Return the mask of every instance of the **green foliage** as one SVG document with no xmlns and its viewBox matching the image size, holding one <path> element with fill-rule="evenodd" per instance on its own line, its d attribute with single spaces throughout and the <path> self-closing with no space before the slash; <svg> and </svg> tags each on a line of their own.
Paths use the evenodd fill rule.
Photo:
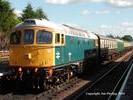
<svg viewBox="0 0 133 100">
<path fill-rule="evenodd" d="M 5 0 L 0 0 L 0 49 L 7 49 L 9 40 L 9 34 L 11 30 L 16 24 L 20 22 L 20 21 L 13 12 L 13 9 L 11 7 L 9 2 Z"/>
<path fill-rule="evenodd" d="M 0 12 L 3 12 L 11 10 L 11 8 L 9 2 L 5 0 L 0 0 Z"/>
<path fill-rule="evenodd" d="M 22 19 L 23 20 L 30 18 L 34 18 L 35 15 L 32 7 L 31 4 L 28 4 L 26 8 L 23 10 Z"/>
<path fill-rule="evenodd" d="M 28 4 L 24 10 L 23 9 L 22 20 L 28 19 L 32 18 L 30 19 L 35 18 L 43 18 L 48 20 L 48 19 L 46 15 L 41 8 L 36 9 L 38 10 L 33 10 L 32 6 L 30 5 L 32 4 Z"/>
<path fill-rule="evenodd" d="M 20 22 L 19 19 L 18 20 L 16 16 L 13 12 L 13 8 L 12 10 L 9 2 L 4 0 L 0 0 L 0 32 L 1 34 L 0 35 L 3 35 L 8 33 L 11 29 L 12 28 L 18 23 Z"/>
<path fill-rule="evenodd" d="M 38 18 L 43 18 L 47 20 L 49 20 L 47 17 L 47 16 L 43 11 L 41 8 L 38 8 L 35 12 L 35 17 Z"/>
<path fill-rule="evenodd" d="M 128 41 L 133 41 L 133 39 L 131 35 L 126 35 L 122 37 L 123 40 Z"/>
</svg>

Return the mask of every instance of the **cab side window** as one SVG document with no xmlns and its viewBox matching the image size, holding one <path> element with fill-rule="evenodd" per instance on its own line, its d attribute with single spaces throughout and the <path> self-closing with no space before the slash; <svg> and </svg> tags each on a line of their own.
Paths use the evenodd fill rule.
<svg viewBox="0 0 133 100">
<path fill-rule="evenodd" d="M 11 32 L 10 40 L 10 44 L 20 44 L 21 40 L 21 31 L 17 31 L 12 33 Z"/>
<path fill-rule="evenodd" d="M 56 44 L 60 43 L 60 34 L 58 32 L 55 36 L 55 42 Z"/>
<path fill-rule="evenodd" d="M 64 34 L 61 34 L 61 43 L 64 44 Z"/>
</svg>

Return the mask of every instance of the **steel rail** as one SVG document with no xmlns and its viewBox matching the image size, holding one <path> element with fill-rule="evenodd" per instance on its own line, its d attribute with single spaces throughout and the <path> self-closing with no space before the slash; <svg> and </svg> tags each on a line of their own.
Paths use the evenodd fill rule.
<svg viewBox="0 0 133 100">
<path fill-rule="evenodd" d="M 132 64 L 133 60 L 131 61 L 130 62 L 130 63 L 124 72 L 120 79 L 117 83 L 112 92 L 113 93 L 114 93 L 116 89 L 119 85 L 122 80 L 129 70 Z M 111 94 L 108 99 L 109 100 L 111 100 L 112 96 Z"/>
<path fill-rule="evenodd" d="M 112 71 L 116 68 L 121 64 L 123 60 L 125 60 L 130 59 L 126 57 L 124 58 L 123 58 L 121 62 L 120 62 L 116 65 L 114 66 L 107 72 L 99 78 L 97 79 L 92 83 L 90 85 L 88 88 L 86 88 L 83 90 L 82 91 L 80 94 L 76 95 L 75 96 L 73 99 L 74 100 L 76 100 L 82 95 L 89 89 L 101 80 L 106 76 Z"/>
</svg>

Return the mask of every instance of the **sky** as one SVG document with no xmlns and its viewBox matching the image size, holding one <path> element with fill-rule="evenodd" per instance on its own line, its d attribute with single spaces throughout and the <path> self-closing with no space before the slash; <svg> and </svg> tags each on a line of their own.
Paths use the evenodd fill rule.
<svg viewBox="0 0 133 100">
<path fill-rule="evenodd" d="M 42 8 L 43 10 L 47 15 L 50 20 L 57 23 L 64 24 L 68 24 L 72 26 L 79 27 L 83 28 L 92 32 L 95 32 L 102 35 L 107 35 L 111 34 L 115 36 L 119 36 L 130 35 L 133 37 L 133 0 L 8 0 L 11 4 L 12 8 L 14 8 L 14 11 L 19 17 L 20 15 L 27 5 L 29 3 L 32 5 L 33 9 Z"/>
</svg>

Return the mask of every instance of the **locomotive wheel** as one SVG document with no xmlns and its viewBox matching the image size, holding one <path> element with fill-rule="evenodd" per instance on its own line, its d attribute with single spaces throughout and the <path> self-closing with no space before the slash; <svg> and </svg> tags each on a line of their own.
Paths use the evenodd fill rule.
<svg viewBox="0 0 133 100">
<path fill-rule="evenodd" d="M 68 81 L 73 77 L 73 73 L 72 69 L 69 69 L 67 72 L 67 81 Z"/>
<path fill-rule="evenodd" d="M 39 78 L 36 78 L 34 81 L 33 85 L 33 89 L 38 90 L 43 90 L 44 88 L 44 81 Z"/>
<path fill-rule="evenodd" d="M 48 84 L 47 80 L 46 80 L 43 78 L 36 78 L 33 83 L 33 89 L 40 91 L 46 90 L 50 88 L 52 87 L 50 86 L 52 85 Z"/>
<path fill-rule="evenodd" d="M 79 71 L 80 74 L 83 73 L 83 65 L 84 67 L 83 62 L 81 62 L 79 66 L 80 73 Z"/>
<path fill-rule="evenodd" d="M 110 62 L 112 59 L 112 57 L 110 56 L 108 58 Z"/>
<path fill-rule="evenodd" d="M 15 92 L 24 92 L 25 88 L 26 89 L 24 85 L 24 81 L 22 80 L 15 80 Z"/>
<path fill-rule="evenodd" d="M 43 91 L 43 90 L 47 90 L 49 88 L 46 81 L 47 80 L 41 79 L 39 81 L 39 89 Z"/>
<path fill-rule="evenodd" d="M 67 81 L 71 80 L 70 79 L 70 74 L 71 73 L 67 72 Z"/>
</svg>

